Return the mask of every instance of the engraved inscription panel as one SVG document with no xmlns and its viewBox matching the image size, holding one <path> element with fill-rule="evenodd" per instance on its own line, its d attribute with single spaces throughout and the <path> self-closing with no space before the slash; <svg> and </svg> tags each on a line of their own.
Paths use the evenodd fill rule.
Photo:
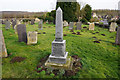
<svg viewBox="0 0 120 80">
<path fill-rule="evenodd" d="M 60 57 L 64 57 L 65 53 L 65 43 L 53 43 L 52 46 L 52 56 Z"/>
</svg>

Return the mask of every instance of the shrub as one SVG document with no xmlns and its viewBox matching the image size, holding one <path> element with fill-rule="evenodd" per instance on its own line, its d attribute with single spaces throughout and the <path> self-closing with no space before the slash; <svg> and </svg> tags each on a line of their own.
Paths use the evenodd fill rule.
<svg viewBox="0 0 120 80">
<path fill-rule="evenodd" d="M 88 22 L 87 19 L 84 18 L 80 20 L 82 23 L 87 23 Z"/>
<path fill-rule="evenodd" d="M 96 18 L 92 18 L 91 17 L 90 22 L 99 22 L 99 19 L 95 17 Z"/>
<path fill-rule="evenodd" d="M 51 72 L 50 76 L 53 77 L 56 75 L 52 73 Z"/>
<path fill-rule="evenodd" d="M 23 23 L 24 22 L 32 21 L 30 19 L 23 19 Z"/>
<path fill-rule="evenodd" d="M 120 25 L 120 19 L 115 22 Z"/>
<path fill-rule="evenodd" d="M 38 68 L 38 71 L 42 69 L 40 68 Z"/>
</svg>

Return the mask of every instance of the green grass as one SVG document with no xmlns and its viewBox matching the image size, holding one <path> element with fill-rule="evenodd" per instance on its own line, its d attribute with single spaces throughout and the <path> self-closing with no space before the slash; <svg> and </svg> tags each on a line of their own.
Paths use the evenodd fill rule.
<svg viewBox="0 0 120 80">
<path fill-rule="evenodd" d="M 111 44 L 115 42 L 116 32 L 114 32 L 110 33 L 107 29 L 100 28 L 96 26 L 95 29 L 95 31 L 90 31 L 86 29 L 80 30 L 74 30 L 75 32 L 79 31 L 82 35 L 77 35 L 71 34 L 71 33 L 68 29 L 68 27 L 64 28 L 64 34 L 67 34 L 67 36 L 64 36 L 64 40 L 66 40 L 66 51 L 69 52 L 69 55 L 77 55 L 83 60 L 81 60 L 83 67 L 76 75 L 77 76 L 71 76 L 74 78 L 118 78 L 118 48 L 120 48 L 120 46 L 115 45 Z M 41 73 L 37 73 L 35 70 L 37 66 L 40 62 L 39 62 L 41 58 L 45 57 L 47 55 L 51 54 L 52 41 L 55 39 L 54 33 L 55 35 L 55 27 L 48 28 L 50 27 L 47 26 L 54 26 L 56 25 L 48 24 L 43 24 L 43 27 L 47 27 L 42 29 L 44 30 L 38 30 L 37 24 L 34 25 L 27 25 L 27 32 L 29 31 L 33 31 L 37 30 L 41 33 L 46 32 L 46 34 L 38 34 L 38 43 L 35 45 L 26 45 L 26 44 L 22 42 L 23 43 L 18 42 L 18 38 L 17 34 L 14 34 L 14 29 L 13 31 L 12 26 L 10 30 L 5 30 L 5 25 L 3 25 L 3 32 L 7 49 L 9 55 L 11 52 L 12 54 L 10 57 L 2 59 L 3 66 L 2 67 L 2 77 L 5 78 L 47 78 L 51 78 L 53 74 L 49 75 L 45 75 L 43 70 Z M 13 57 L 17 57 L 15 56 L 25 57 L 27 58 L 23 61 L 19 63 L 18 62 L 14 63 L 11 64 L 10 61 Z M 97 40 L 101 39 L 103 41 L 99 41 L 102 43 L 94 43 L 95 39 L 93 38 L 91 38 L 95 36 L 97 37 L 96 41 Z M 98 32 L 98 31 L 100 32 L 96 34 L 92 34 L 91 32 L 96 33 L 94 32 Z M 102 36 L 101 34 L 105 34 L 107 36 Z M 88 25 L 81 25 L 83 26 L 87 26 L 88 28 Z M 109 38 L 112 37 L 114 38 Z"/>
</svg>

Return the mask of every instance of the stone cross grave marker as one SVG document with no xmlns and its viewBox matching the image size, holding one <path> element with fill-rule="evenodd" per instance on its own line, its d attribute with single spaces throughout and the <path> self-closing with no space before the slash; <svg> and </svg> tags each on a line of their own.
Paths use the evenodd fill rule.
<svg viewBox="0 0 120 80">
<path fill-rule="evenodd" d="M 19 42 L 23 42 L 27 43 L 27 39 L 26 26 L 23 24 L 19 24 L 18 26 L 17 24 L 17 28 L 18 38 Z"/>
<path fill-rule="evenodd" d="M 33 31 L 34 32 L 29 31 L 27 35 L 27 42 L 28 46 L 30 44 L 36 44 L 37 42 L 37 32 Z"/>
</svg>

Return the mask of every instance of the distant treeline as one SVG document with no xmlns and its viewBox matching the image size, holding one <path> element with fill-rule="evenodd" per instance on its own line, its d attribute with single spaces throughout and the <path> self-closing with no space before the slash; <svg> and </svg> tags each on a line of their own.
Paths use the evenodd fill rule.
<svg viewBox="0 0 120 80">
<path fill-rule="evenodd" d="M 7 18 L 34 18 L 39 17 L 47 13 L 48 12 L 31 12 L 17 11 L 2 11 L 4 12 L 0 12 L 1 16 L 0 14 L 0 18 L 4 18 L 2 19 Z"/>
<path fill-rule="evenodd" d="M 93 10 L 92 12 L 97 14 L 98 15 L 104 16 L 105 15 L 114 16 L 118 16 L 118 10 L 114 10 L 104 9 L 103 10 L 101 9 L 99 10 Z"/>
<path fill-rule="evenodd" d="M 0 12 L 0 18 L 34 18 L 39 17 L 47 13 L 48 12 L 32 12 L 18 11 L 2 11 L 4 12 Z M 102 9 L 98 10 L 93 10 L 92 13 L 96 13 L 98 15 L 105 16 L 103 15 L 116 16 L 118 15 L 118 10 L 111 10 L 107 9 L 101 10 Z"/>
</svg>

